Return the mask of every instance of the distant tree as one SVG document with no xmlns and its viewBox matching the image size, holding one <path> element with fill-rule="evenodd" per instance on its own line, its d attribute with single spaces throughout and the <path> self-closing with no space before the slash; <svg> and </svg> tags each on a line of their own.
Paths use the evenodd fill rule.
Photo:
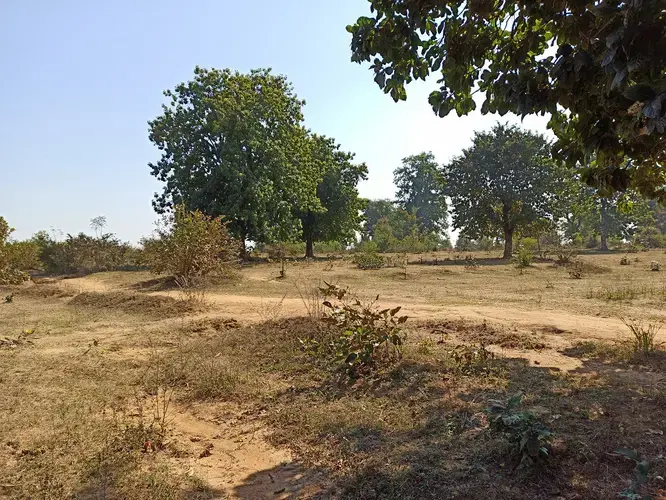
<svg viewBox="0 0 666 500">
<path fill-rule="evenodd" d="M 416 215 L 422 232 L 440 234 L 447 228 L 447 207 L 444 192 L 444 181 L 438 165 L 433 154 L 424 152 L 417 155 L 407 157 L 402 160 L 402 165 L 394 171 L 394 182 L 397 188 L 396 201 L 405 210 Z"/>
<path fill-rule="evenodd" d="M 395 212 L 396 208 L 395 204 L 392 200 L 384 199 L 380 199 L 378 200 L 367 200 L 363 213 L 364 224 L 363 227 L 362 235 L 364 239 L 372 239 L 375 228 L 379 221 L 384 218 L 388 218 Z"/>
<path fill-rule="evenodd" d="M 376 83 L 396 101 L 406 99 L 405 85 L 416 79 L 426 80 L 433 73 L 438 73 L 440 88 L 430 94 L 429 101 L 435 112 L 442 117 L 454 110 L 460 117 L 477 108 L 473 93 L 485 93 L 481 113 L 551 114 L 549 126 L 558 138 L 552 152 L 572 164 L 585 163 L 594 152 L 599 162 L 583 176 L 591 185 L 624 191 L 630 184 L 649 197 L 666 200 L 664 165 L 666 161 L 666 89 L 663 80 L 666 69 L 666 11 L 663 0 L 619 1 L 577 1 L 521 2 L 405 0 L 370 0 L 371 17 L 361 17 L 347 29 L 352 35 L 352 61 L 372 63 Z"/>
<path fill-rule="evenodd" d="M 311 136 L 313 155 L 321 170 L 321 179 L 316 189 L 316 193 L 321 206 L 320 210 L 309 209 L 299 213 L 302 227 L 302 238 L 306 245 L 306 257 L 314 257 L 314 242 L 331 241 L 340 241 L 348 243 L 356 239 L 356 232 L 360 230 L 361 216 L 361 211 L 364 207 L 364 201 L 358 195 L 357 185 L 360 180 L 367 178 L 367 168 L 365 164 L 356 164 L 352 163 L 354 155 L 340 150 L 333 140 L 322 136 Z"/>
<path fill-rule="evenodd" d="M 476 132 L 471 146 L 444 168 L 444 174 L 453 210 L 453 227 L 461 231 L 461 236 L 474 239 L 484 236 L 502 236 L 504 241 L 504 259 L 512 257 L 514 233 L 540 219 L 552 219 L 557 208 L 558 191 L 561 184 L 558 166 L 550 159 L 549 144 L 543 136 L 511 126 L 497 124 L 490 132 Z"/>
<path fill-rule="evenodd" d="M 646 199 L 638 193 L 632 190 L 622 193 L 602 192 L 579 183 L 575 183 L 571 186 L 574 190 L 568 202 L 568 211 L 563 220 L 562 231 L 565 238 L 571 241 L 579 241 L 587 246 L 598 246 L 600 250 L 608 250 L 608 239 L 615 238 L 630 240 L 641 227 L 652 227 L 655 223 L 654 215 Z"/>
<path fill-rule="evenodd" d="M 103 230 L 107 224 L 107 220 L 105 216 L 98 216 L 90 219 L 90 226 L 93 230 L 98 238 L 102 236 Z"/>
<path fill-rule="evenodd" d="M 286 77 L 272 74 L 270 70 L 253 70 L 248 75 L 228 70 L 204 69 L 197 67 L 192 80 L 164 93 L 170 102 L 163 106 L 162 114 L 149 123 L 151 141 L 163 154 L 156 163 L 150 164 L 152 174 L 165 184 L 162 194 L 156 196 L 153 203 L 155 210 L 162 214 L 178 204 L 184 204 L 188 210 L 198 210 L 213 217 L 225 215 L 231 233 L 244 244 L 248 240 L 259 242 L 283 241 L 299 236 L 301 223 L 297 213 L 322 210 L 316 194 L 321 175 L 309 151 L 310 143 L 307 131 L 301 126 L 303 101 L 299 101 Z"/>
</svg>

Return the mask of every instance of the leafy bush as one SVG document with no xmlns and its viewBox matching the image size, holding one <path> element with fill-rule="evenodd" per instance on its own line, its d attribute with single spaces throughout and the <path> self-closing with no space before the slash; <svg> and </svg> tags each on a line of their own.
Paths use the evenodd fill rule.
<svg viewBox="0 0 666 500">
<path fill-rule="evenodd" d="M 347 289 L 326 283 L 319 291 L 334 302 L 328 300 L 322 303 L 328 310 L 324 320 L 341 333 L 333 337 L 327 345 L 313 339 L 301 340 L 302 345 L 306 351 L 318 357 L 322 357 L 344 371 L 350 376 L 356 376 L 400 358 L 405 337 L 402 326 L 407 320 L 408 316 L 398 316 L 401 307 L 380 310 L 376 305 L 378 298 L 366 304 L 349 294 Z"/>
<path fill-rule="evenodd" d="M 533 259 L 533 254 L 528 248 L 521 246 L 518 251 L 515 261 L 516 261 L 516 266 L 521 269 L 529 267 L 532 263 Z"/>
<path fill-rule="evenodd" d="M 377 253 L 379 249 L 376 242 L 372 240 L 362 240 L 354 246 L 354 252 L 359 253 Z"/>
<path fill-rule="evenodd" d="M 493 402 L 487 410 L 491 429 L 504 435 L 517 453 L 521 458 L 521 466 L 532 465 L 549 456 L 552 434 L 551 430 L 538 420 L 532 411 L 518 411 L 517 407 L 521 404 L 522 395 L 520 394 L 509 399 L 507 403 Z"/>
<path fill-rule="evenodd" d="M 568 272 L 569 276 L 573 279 L 582 279 L 584 274 L 582 262 L 577 260 L 568 266 Z"/>
<path fill-rule="evenodd" d="M 360 253 L 356 253 L 353 258 L 353 262 L 357 265 L 358 268 L 364 270 L 375 270 L 384 267 L 385 263 L 384 257 L 374 252 L 364 252 Z"/>
<path fill-rule="evenodd" d="M 141 266 L 141 253 L 139 249 L 133 247 L 128 243 L 121 242 L 112 234 L 105 234 L 95 237 L 80 233 L 76 236 L 70 235 L 63 241 L 57 241 L 45 232 L 41 231 L 34 235 L 30 243 L 38 248 L 41 267 L 49 273 L 58 274 L 67 274 L 71 273 L 82 274 L 105 271 L 135 269 Z"/>
<path fill-rule="evenodd" d="M 145 260 L 155 274 L 167 273 L 173 276 L 181 287 L 192 287 L 198 279 L 215 272 L 228 272 L 229 265 L 238 259 L 239 243 L 231 237 L 227 229 L 227 225 L 221 217 L 213 218 L 205 215 L 199 211 L 189 212 L 182 206 L 177 206 L 170 225 L 166 228 L 159 230 L 159 238 L 143 240 Z"/>
<path fill-rule="evenodd" d="M 15 250 L 12 252 L 12 244 L 7 242 L 10 235 L 14 230 L 8 224 L 4 218 L 0 216 L 0 284 L 10 285 L 19 284 L 29 279 L 29 276 L 21 267 L 22 262 Z"/>
</svg>

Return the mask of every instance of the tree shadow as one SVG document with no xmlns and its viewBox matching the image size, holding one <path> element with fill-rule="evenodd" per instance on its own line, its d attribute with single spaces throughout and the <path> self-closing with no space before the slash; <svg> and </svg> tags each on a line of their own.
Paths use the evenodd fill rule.
<svg viewBox="0 0 666 500">
<path fill-rule="evenodd" d="M 248 476 L 242 483 L 233 489 L 234 496 L 243 500 L 253 500 L 273 498 L 283 499 L 302 498 L 313 498 L 324 490 L 326 476 L 322 471 L 315 468 L 308 468 L 297 462 L 290 462 L 265 470 L 259 471 Z"/>
<path fill-rule="evenodd" d="M 633 477 L 633 463 L 612 453 L 621 446 L 636 449 L 640 455 L 660 462 L 666 443 L 659 427 L 666 418 L 666 397 L 663 373 L 658 377 L 625 377 L 621 366 L 586 358 L 590 352 L 564 351 L 565 355 L 583 356 L 580 369 L 565 373 L 555 369 L 531 365 L 524 359 L 496 359 L 506 381 L 504 388 L 483 385 L 483 378 L 456 381 L 444 387 L 425 387 L 437 372 L 431 363 L 411 362 L 403 368 L 410 376 L 393 378 L 388 372 L 384 381 L 370 384 L 359 397 L 392 396 L 393 405 L 414 405 L 413 426 L 396 430 L 341 421 L 323 428 L 321 440 L 342 446 L 342 466 L 316 470 L 319 477 L 331 476 L 331 484 L 314 496 L 298 496 L 298 490 L 286 498 L 414 499 L 553 499 L 604 499 L 616 497 Z M 553 430 L 555 437 L 551 457 L 544 463 L 524 470 L 519 467 L 520 457 L 510 452 L 507 438 L 488 429 L 483 409 L 490 400 L 505 400 L 517 393 L 525 394 L 523 409 L 533 411 L 543 423 Z M 420 390 L 427 392 L 420 401 L 414 402 L 413 395 Z M 322 445 L 313 443 L 312 453 L 315 458 Z M 256 474 L 252 480 L 259 480 L 272 471 Z M 253 498 L 247 485 L 244 498 Z M 644 493 L 656 491 L 653 484 Z"/>
</svg>

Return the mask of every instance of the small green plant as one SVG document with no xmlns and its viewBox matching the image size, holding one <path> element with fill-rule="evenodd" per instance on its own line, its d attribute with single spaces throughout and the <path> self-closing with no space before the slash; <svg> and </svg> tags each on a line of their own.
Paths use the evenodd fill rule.
<svg viewBox="0 0 666 500">
<path fill-rule="evenodd" d="M 345 371 L 350 376 L 354 377 L 363 372 L 369 371 L 379 365 L 388 363 L 401 357 L 405 337 L 402 326 L 407 320 L 408 316 L 398 316 L 401 306 L 390 309 L 380 309 L 376 306 L 379 296 L 365 305 L 357 298 L 349 294 L 348 290 L 325 282 L 325 286 L 320 289 L 322 294 L 329 299 L 322 303 L 328 311 L 323 319 L 341 333 L 333 336 L 328 344 L 312 339 L 300 340 L 302 347 L 310 354 L 324 358 Z"/>
<path fill-rule="evenodd" d="M 650 266 L 650 270 L 655 272 L 660 271 L 661 265 L 658 261 L 651 261 Z"/>
<path fill-rule="evenodd" d="M 629 258 L 627 254 L 620 259 L 620 265 L 626 266 L 631 264 L 631 260 Z"/>
<path fill-rule="evenodd" d="M 10 295 L 5 296 L 4 302 L 8 304 L 13 302 L 14 294 L 12 293 L 8 294 Z"/>
<path fill-rule="evenodd" d="M 527 411 L 520 411 L 516 409 L 521 405 L 522 394 L 518 394 L 508 400 L 506 404 L 501 402 L 493 401 L 487 410 L 491 430 L 503 434 L 521 458 L 520 467 L 533 465 L 544 459 L 548 458 L 550 454 L 550 447 L 553 434 L 551 430 L 538 420 L 534 413 Z"/>
<path fill-rule="evenodd" d="M 354 255 L 353 261 L 359 269 L 366 270 L 374 270 L 379 269 L 385 266 L 385 261 L 384 257 L 380 255 L 375 252 L 359 252 Z"/>
<path fill-rule="evenodd" d="M 628 487 L 617 495 L 618 497 L 633 500 L 652 500 L 653 497 L 649 495 L 642 495 L 640 492 L 642 486 L 648 483 L 649 461 L 645 459 L 641 460 L 636 450 L 627 448 L 620 448 L 614 452 L 615 454 L 631 460 L 635 463 L 635 476 L 631 481 Z"/>
<path fill-rule="evenodd" d="M 521 246 L 518 251 L 515 261 L 517 268 L 522 269 L 529 267 L 532 263 L 533 259 L 533 254 L 528 248 Z"/>
<path fill-rule="evenodd" d="M 490 364 L 495 358 L 495 354 L 487 349 L 482 343 L 478 346 L 459 345 L 452 349 L 449 353 L 457 372 L 468 375 L 486 373 L 490 371 Z"/>
<path fill-rule="evenodd" d="M 648 323 L 646 327 L 643 322 L 639 320 L 630 318 L 620 318 L 621 320 L 630 331 L 633 337 L 631 342 L 634 352 L 647 357 L 656 350 L 657 346 L 655 343 L 656 336 L 660 330 L 662 325 L 658 324 Z"/>
</svg>

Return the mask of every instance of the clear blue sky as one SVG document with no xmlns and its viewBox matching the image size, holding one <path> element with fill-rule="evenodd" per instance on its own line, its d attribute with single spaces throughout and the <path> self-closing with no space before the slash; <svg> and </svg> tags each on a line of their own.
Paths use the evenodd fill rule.
<svg viewBox="0 0 666 500">
<path fill-rule="evenodd" d="M 242 70 L 268 66 L 290 78 L 299 96 L 306 99 L 306 125 L 315 132 L 331 136 L 369 166 L 369 180 L 360 186 L 361 195 L 372 198 L 393 197 L 392 171 L 405 156 L 431 150 L 442 163 L 468 146 L 474 130 L 489 128 L 499 117 L 474 115 L 459 119 L 455 114 L 443 119 L 435 117 L 426 100 L 435 83 L 416 83 L 408 88 L 408 101 L 396 104 L 375 86 L 370 69 L 350 62 L 349 35 L 344 28 L 359 16 L 369 14 L 369 3 L 363 0 L 258 0 L 241 2 L 228 0 L 146 0 L 102 2 L 75 0 L 1 0 L 0 5 L 0 119 L 0 213 L 17 229 L 16 238 L 27 238 L 37 230 L 54 228 L 71 233 L 89 230 L 89 219 L 100 214 L 108 218 L 107 230 L 131 242 L 151 233 L 156 216 L 151 205 L 152 196 L 161 186 L 150 174 L 147 164 L 159 156 L 148 140 L 147 121 L 159 115 L 163 90 L 190 78 L 195 65 Z M 523 125 L 545 133 L 545 118 L 526 119 Z"/>
</svg>

